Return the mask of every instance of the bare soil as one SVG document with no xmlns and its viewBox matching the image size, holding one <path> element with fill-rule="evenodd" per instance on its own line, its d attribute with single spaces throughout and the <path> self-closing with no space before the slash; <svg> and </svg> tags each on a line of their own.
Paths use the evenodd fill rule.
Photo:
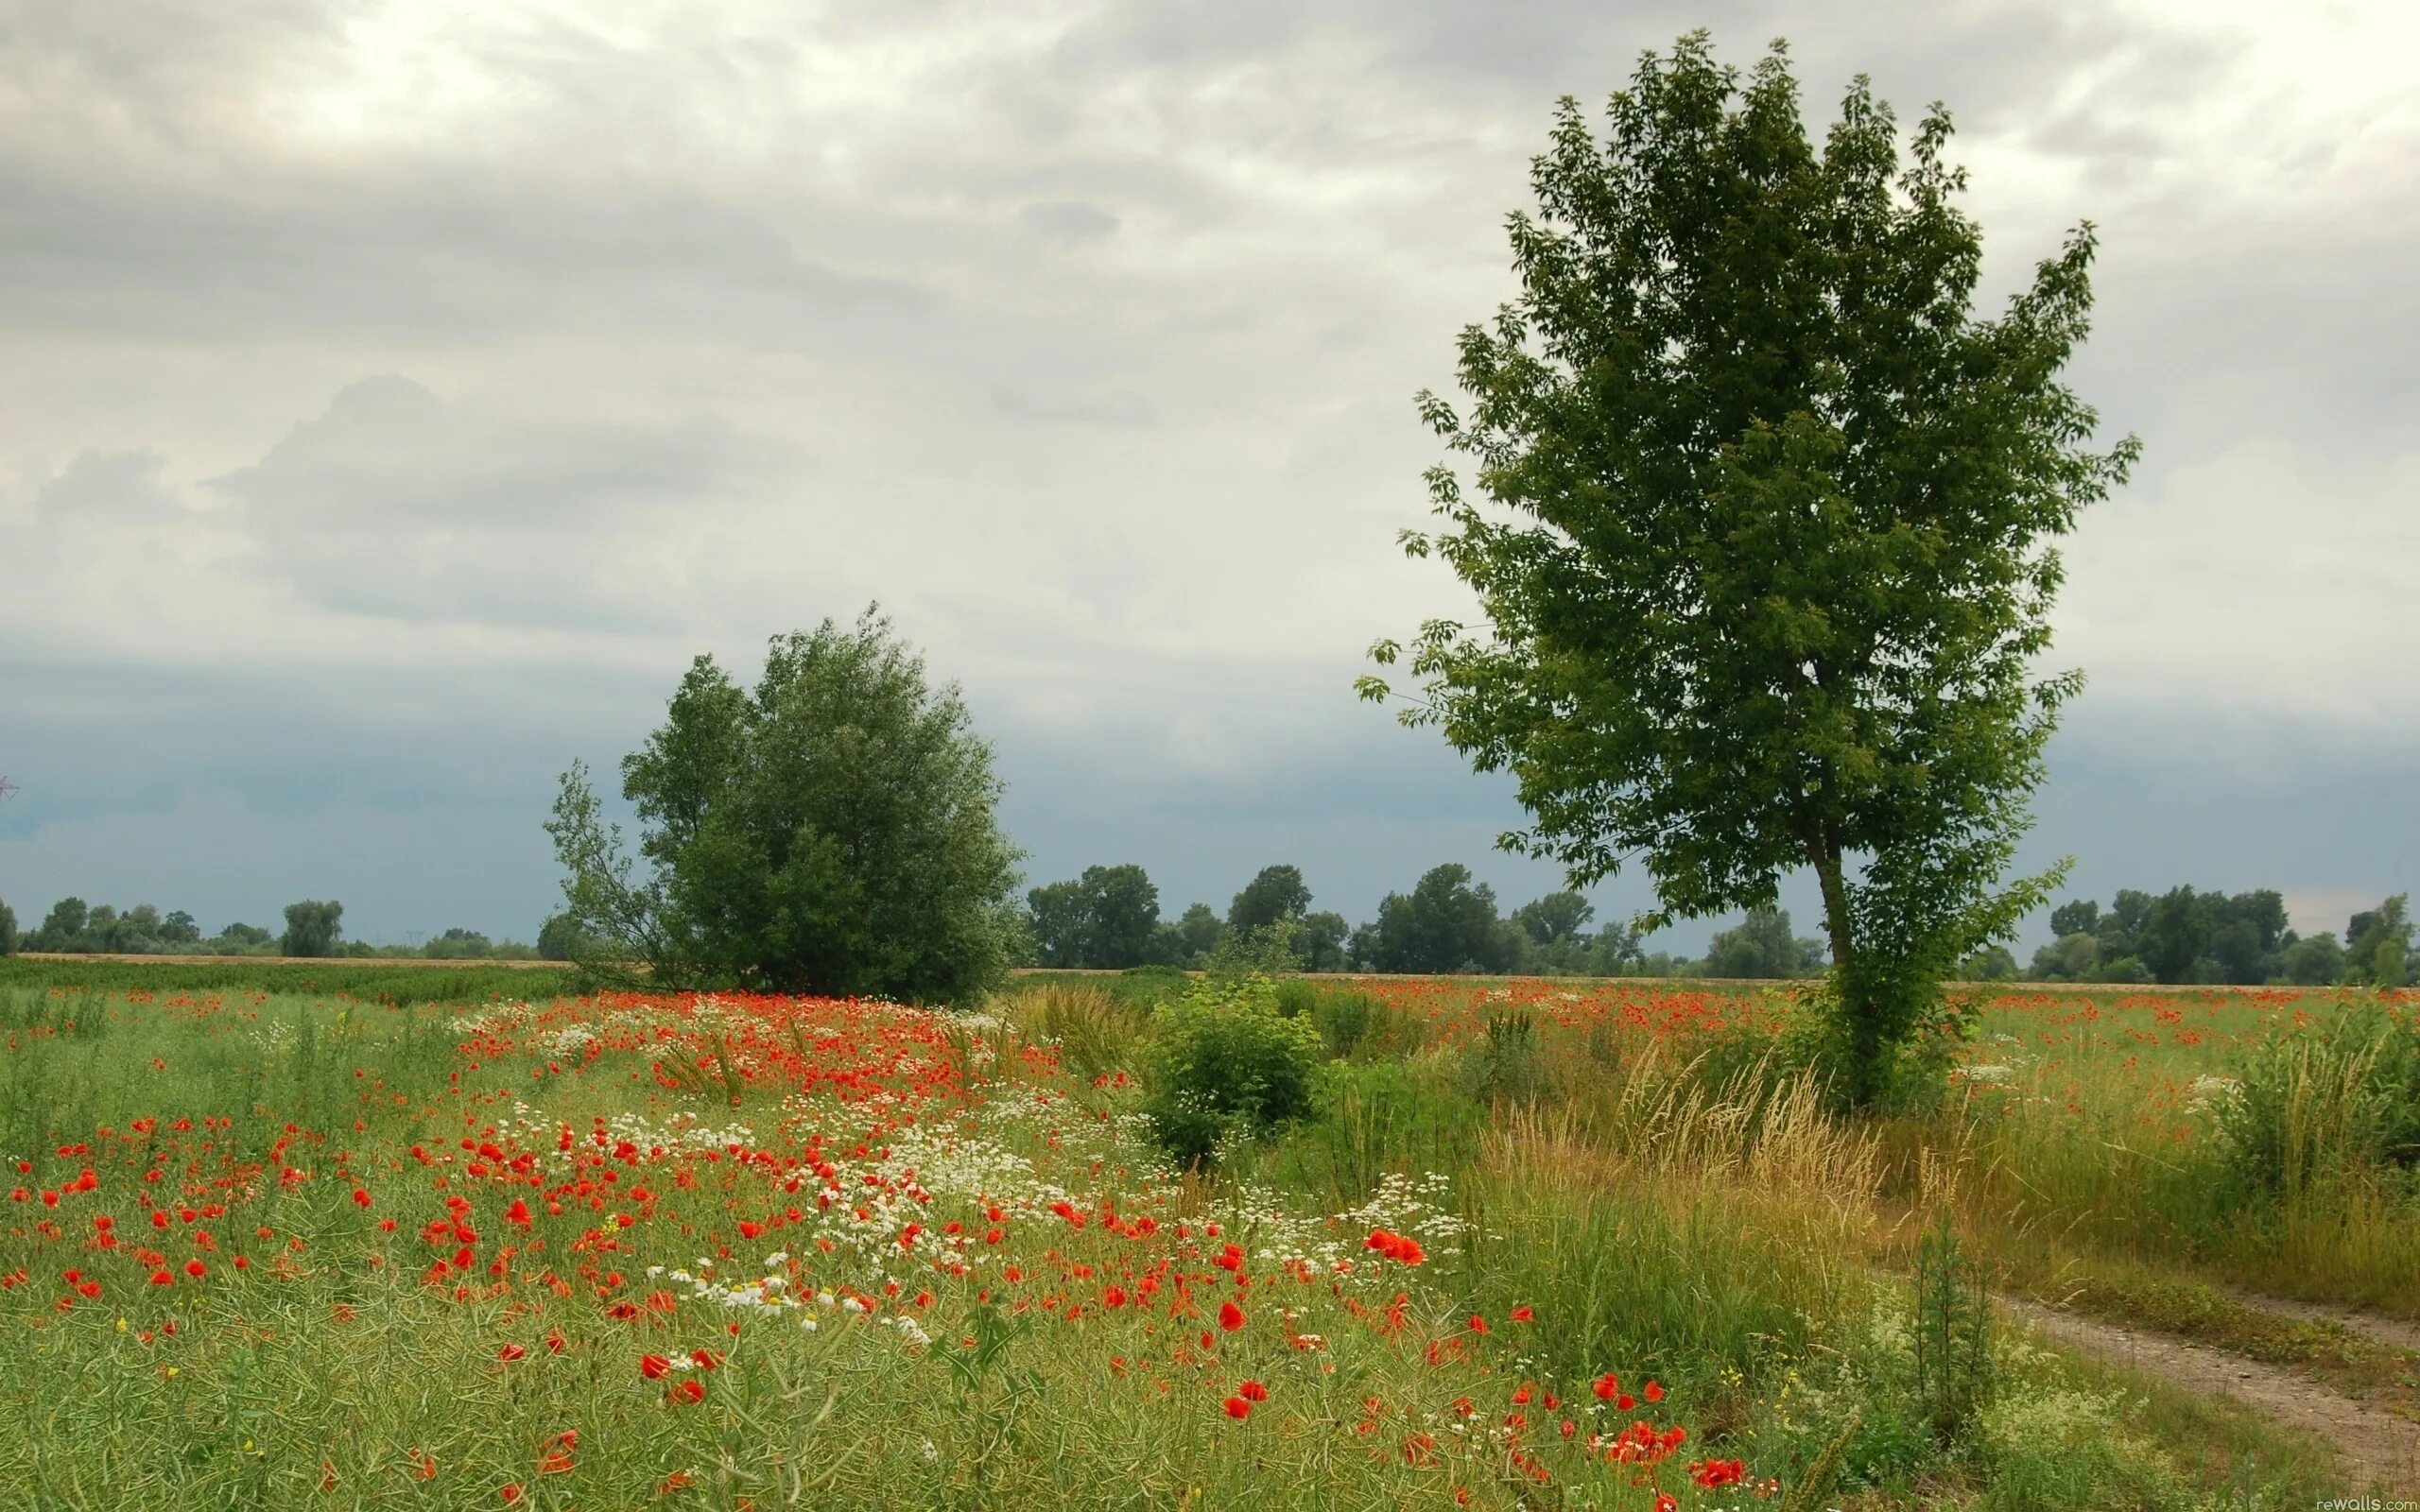
<svg viewBox="0 0 2420 1512">
<path fill-rule="evenodd" d="M 2022 1319 L 2045 1336 L 2079 1351 L 2187 1390 L 2237 1399 L 2273 1421 L 2310 1432 L 2333 1445 L 2357 1482 L 2401 1493 L 2420 1490 L 2420 1424 L 2360 1402 L 2286 1369 L 2159 1333 L 2122 1327 L 2023 1299 L 2002 1297 L 1996 1300 L 2003 1314 Z M 2355 1329 L 2361 1324 L 2315 1308 L 2307 1315 L 2328 1318 Z M 2301 1306 L 2260 1297 L 2257 1304 L 2279 1312 Z"/>
</svg>

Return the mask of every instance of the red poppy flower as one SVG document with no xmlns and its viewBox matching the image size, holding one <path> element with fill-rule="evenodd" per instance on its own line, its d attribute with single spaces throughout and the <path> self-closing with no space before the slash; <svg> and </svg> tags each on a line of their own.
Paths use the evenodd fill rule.
<svg viewBox="0 0 2420 1512">
<path fill-rule="evenodd" d="M 515 1362 L 525 1357 L 527 1351 L 525 1347 L 517 1343 L 507 1343 L 498 1349 L 498 1360 L 507 1363 Z"/>
<path fill-rule="evenodd" d="M 639 1368 L 643 1378 L 652 1380 L 661 1378 L 670 1369 L 670 1362 L 666 1356 L 652 1353 L 642 1354 Z"/>
<path fill-rule="evenodd" d="M 1246 1320 L 1243 1311 L 1232 1299 L 1221 1303 L 1219 1317 L 1220 1329 L 1230 1332 L 1242 1329 Z"/>
<path fill-rule="evenodd" d="M 1267 1400 L 1269 1395 L 1268 1388 L 1256 1380 L 1248 1380 L 1240 1385 L 1237 1394 L 1250 1401 L 1258 1402 Z"/>
<path fill-rule="evenodd" d="M 1248 1418 L 1252 1409 L 1252 1403 L 1241 1396 L 1231 1396 L 1224 1401 L 1224 1410 L 1229 1418 L 1238 1420 L 1242 1420 Z"/>
<path fill-rule="evenodd" d="M 668 1400 L 686 1404 L 694 1404 L 702 1400 L 706 1394 L 706 1389 L 702 1382 L 693 1378 L 678 1383 L 670 1391 Z"/>
</svg>

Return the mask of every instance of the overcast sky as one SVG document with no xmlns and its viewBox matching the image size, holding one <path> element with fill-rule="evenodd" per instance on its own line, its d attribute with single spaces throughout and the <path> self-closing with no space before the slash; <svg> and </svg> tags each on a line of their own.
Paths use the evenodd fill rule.
<svg viewBox="0 0 2420 1512">
<path fill-rule="evenodd" d="M 0 0 L 0 766 L 23 790 L 0 807 L 0 891 L 28 926 L 61 893 L 267 923 L 295 897 L 339 897 L 356 937 L 400 940 L 458 924 L 527 937 L 557 899 L 542 821 L 555 774 L 577 757 L 607 768 L 652 726 L 689 656 L 709 649 L 752 677 L 767 636 L 881 601 L 994 739 L 1031 881 L 1135 860 L 1160 883 L 1165 909 L 1228 898 L 1264 862 L 1300 863 L 1321 903 L 1357 919 L 1440 860 L 1466 861 L 1513 903 L 1559 880 L 1489 848 L 1519 816 L 1507 788 L 1350 696 L 1367 644 L 1461 602 L 1454 583 L 1394 550 L 1440 449 L 1414 419 L 1414 391 L 1450 386 L 1453 334 L 1512 292 L 1503 231 L 1560 94 L 1600 103 L 1648 49 L 1703 24 L 1738 64 L 1787 32 L 1816 129 L 1859 70 L 1909 118 L 1938 97 L 1956 114 L 1995 304 L 2082 217 L 2101 227 L 2098 327 L 2072 380 L 2147 459 L 2073 537 L 2055 661 L 2092 677 L 2055 745 L 2029 860 L 2075 853 L 2077 889 L 2279 886 L 2307 932 L 2420 879 L 2420 431 L 2413 419 L 2420 232 L 2420 13 L 2403 0 L 2114 0 L 1461 4 L 993 0 L 861 4 Z M 1596 890 L 1608 916 L 1647 901 L 1630 875 Z"/>
</svg>

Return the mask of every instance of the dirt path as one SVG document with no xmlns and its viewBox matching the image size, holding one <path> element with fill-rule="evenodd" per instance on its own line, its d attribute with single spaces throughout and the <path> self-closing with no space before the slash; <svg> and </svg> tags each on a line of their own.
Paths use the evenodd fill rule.
<svg viewBox="0 0 2420 1512">
<path fill-rule="evenodd" d="M 2346 1306 L 2292 1300 L 2247 1291 L 2228 1289 L 2225 1294 L 2248 1307 L 2309 1322 L 2331 1324 L 2384 1346 L 2420 1353 L 2420 1321 L 2392 1317 Z"/>
<path fill-rule="evenodd" d="M 2420 1488 L 2420 1425 L 2367 1406 L 2281 1368 L 2154 1332 L 2125 1328 L 2014 1297 L 1996 1298 L 2001 1313 L 2024 1320 L 2047 1337 L 2101 1360 L 2120 1365 L 2186 1390 L 2238 1399 L 2273 1420 L 2312 1432 L 2335 1445 L 2357 1478 L 2383 1488 L 2405 1492 Z M 2262 1298 L 2260 1304 L 2280 1311 L 2273 1299 Z M 2325 1310 L 2313 1310 L 2311 1316 L 2328 1316 Z"/>
</svg>

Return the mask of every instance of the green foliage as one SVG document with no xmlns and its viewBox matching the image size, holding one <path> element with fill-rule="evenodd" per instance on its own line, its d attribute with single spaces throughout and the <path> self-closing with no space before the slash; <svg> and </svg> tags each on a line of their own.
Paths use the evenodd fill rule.
<svg viewBox="0 0 2420 1512">
<path fill-rule="evenodd" d="M 1080 878 L 1035 888 L 1028 894 L 1029 926 L 1043 967 L 1123 970 L 1150 960 L 1160 925 L 1157 889 L 1142 867 L 1129 864 L 1112 867 L 1089 866 Z"/>
<path fill-rule="evenodd" d="M 584 765 L 566 772 L 548 828 L 565 872 L 566 914 L 615 961 L 643 961 L 660 985 L 711 984 L 919 1001 L 966 1000 L 1000 981 L 1023 925 L 1013 900 L 1015 851 L 994 816 L 1002 785 L 954 687 L 930 688 L 921 660 L 872 608 L 848 630 L 826 619 L 814 632 L 775 637 L 754 691 L 737 686 L 708 656 L 697 659 L 670 702 L 667 722 L 622 764 L 624 794 L 637 808 L 648 874 L 635 877 L 618 828 L 605 823 Z"/>
<path fill-rule="evenodd" d="M 1515 909 L 1510 917 L 1522 927 L 1533 944 L 1550 946 L 1578 939 L 1595 913 L 1594 905 L 1579 893 L 1568 889 L 1549 894 Z"/>
<path fill-rule="evenodd" d="M 1301 921 L 1299 941 L 1303 954 L 1305 970 L 1317 972 L 1332 972 L 1343 970 L 1346 963 L 1344 945 L 1350 928 L 1341 914 L 1332 911 L 1321 911 L 1305 915 Z"/>
<path fill-rule="evenodd" d="M 1311 1017 L 1331 1057 L 1349 1059 L 1382 1039 L 1392 1014 L 1385 1002 L 1363 992 L 1339 988 L 1320 993 L 1311 1007 Z"/>
<path fill-rule="evenodd" d="M 574 961 L 584 955 L 594 957 L 598 952 L 599 944 L 585 934 L 568 915 L 559 912 L 546 919 L 539 931 L 536 952 L 539 958 L 551 961 Z"/>
<path fill-rule="evenodd" d="M 1271 1160 L 1283 1187 L 1308 1194 L 1334 1209 L 1362 1204 L 1388 1176 L 1416 1177 L 1429 1172 L 1466 1173 L 1478 1158 L 1485 1111 L 1463 1093 L 1441 1063 L 1431 1057 L 1414 1063 L 1390 1058 L 1359 1064 L 1334 1061 L 1322 1069 L 1315 1087 L 1315 1114 L 1291 1126 Z"/>
<path fill-rule="evenodd" d="M 1934 1228 L 1922 1236 L 1917 1248 L 1911 1357 L 1914 1395 L 1937 1439 L 1945 1445 L 1962 1440 L 1992 1396 L 1994 1383 L 1991 1297 L 1979 1262 L 1963 1248 L 1945 1211 Z"/>
<path fill-rule="evenodd" d="M 2073 900 L 2052 911 L 2053 943 L 2036 952 L 2032 972 L 2037 979 L 2080 982 L 2231 983 L 2247 986 L 2290 977 L 2288 963 L 2290 957 L 2304 972 L 2325 960 L 2334 945 L 2295 954 L 2301 941 L 2288 927 L 2282 894 L 2273 889 L 2240 892 L 2199 891 L 2188 885 L 2159 895 L 2122 889 L 2106 912 L 2093 900 Z"/>
<path fill-rule="evenodd" d="M 1526 1011 L 1512 1010 L 1490 1013 L 1480 1033 L 1461 1051 L 1461 1081 L 1465 1094 L 1482 1107 L 1519 1107 L 1534 1102 L 1546 1086 L 1536 1022 Z"/>
<path fill-rule="evenodd" d="M 2122 1394 L 2044 1385 L 2008 1392 L 1978 1415 L 1977 1445 L 1987 1488 L 1983 1505 L 1996 1512 L 2032 1512 L 2036 1509 L 2090 1505 L 2126 1512 L 2158 1512 L 2193 1503 L 2166 1452 L 2122 1428 L 2128 1406 Z"/>
<path fill-rule="evenodd" d="M 2244 1188 L 2288 1205 L 2311 1202 L 2331 1206 L 2344 1195 L 2344 1185 L 2420 1165 L 2420 1034 L 2373 1003 L 2347 1009 L 2331 1022 L 2315 1023 L 2261 1041 L 2239 1057 L 2238 1086 L 2213 1105 L 2232 1169 Z"/>
<path fill-rule="evenodd" d="M 1283 864 L 1266 867 L 1234 898 L 1225 922 L 1230 932 L 1248 932 L 1284 921 L 1299 921 L 1308 914 L 1312 895 L 1297 867 Z"/>
<path fill-rule="evenodd" d="M 1264 975 L 1274 978 L 1304 969 L 1306 953 L 1303 944 L 1304 926 L 1297 920 L 1283 919 L 1247 930 L 1225 930 L 1202 964 L 1211 974 L 1224 976 Z"/>
<path fill-rule="evenodd" d="M 2013 954 L 2003 945 L 1994 944 L 1973 954 L 1960 963 L 1959 976 L 1962 980 L 1972 982 L 1999 982 L 2014 979 L 2020 974 L 2018 965 Z"/>
<path fill-rule="evenodd" d="M 1135 1043 L 1143 1032 L 1150 1011 L 1093 987 L 1045 986 L 1017 993 L 1010 1002 L 1020 1030 L 1028 1039 L 1054 1043 L 1059 1047 L 1061 1064 L 1085 1083 L 1128 1065 Z"/>
<path fill-rule="evenodd" d="M 1540 209 L 1510 223 L 1520 296 L 1459 343 L 1467 414 L 1424 393 L 1423 416 L 1475 468 L 1476 498 L 1448 465 L 1427 474 L 1441 532 L 1404 537 L 1410 555 L 1440 555 L 1479 596 L 1487 634 L 1443 620 L 1423 626 L 1409 659 L 1426 689 L 1404 721 L 1436 727 L 1481 770 L 1511 770 L 1533 822 L 1506 844 L 1562 863 L 1580 885 L 1643 857 L 1667 920 L 1772 903 L 1780 872 L 1810 866 L 1822 885 L 1852 1051 L 1850 1091 L 1870 1100 L 1893 1047 L 1915 1030 L 1956 962 L 2036 905 L 2048 878 L 1999 890 L 2058 708 L 2081 684 L 2075 674 L 2031 682 L 2062 568 L 2048 542 L 2125 475 L 2137 446 L 2084 452 L 2097 417 L 2056 379 L 2087 329 L 2093 231 L 2083 224 L 1994 320 L 1970 312 L 1982 255 L 1979 228 L 1955 204 L 1966 176 L 1944 161 L 1951 122 L 1938 108 L 1917 123 L 1904 167 L 1896 119 L 1858 78 L 1819 153 L 1800 119 L 1796 86 L 1778 45 L 1744 80 L 1696 33 L 1641 64 L 1631 88 L 1614 95 L 1602 143 L 1568 98 L 1531 176 Z M 1382 641 L 1372 654 L 1390 666 L 1403 648 Z"/>
<path fill-rule="evenodd" d="M 1355 954 L 1362 969 L 1392 972 L 1446 973 L 1468 971 L 1501 971 L 1510 964 L 1492 887 L 1472 881 L 1468 867 L 1445 863 L 1425 873 L 1409 894 L 1391 893 L 1382 901 L 1376 921 Z"/>
<path fill-rule="evenodd" d="M 1161 1012 L 1148 1060 L 1146 1112 L 1158 1143 L 1187 1166 L 1208 1163 L 1226 1142 L 1258 1137 L 1307 1111 L 1322 1048 L 1318 1031 L 1305 1016 L 1288 1017 L 1278 1011 L 1274 985 L 1257 976 L 1201 980 Z"/>
<path fill-rule="evenodd" d="M 291 957 L 323 957 L 336 954 L 341 936 L 342 903 L 333 901 L 304 901 L 287 904 L 285 910 L 285 930 L 281 942 L 282 954 Z"/>
<path fill-rule="evenodd" d="M 2344 963 L 2345 980 L 2389 990 L 2402 986 L 2410 979 L 2410 961 L 2414 927 L 2409 914 L 2409 894 L 2398 894 L 2385 900 L 2378 909 L 2355 915 L 2348 926 Z"/>
<path fill-rule="evenodd" d="M 15 914 L 4 901 L 0 901 L 0 956 L 15 955 L 19 946 L 19 927 Z"/>
<path fill-rule="evenodd" d="M 476 1003 L 500 998 L 544 1001 L 566 993 L 574 984 L 571 972 L 542 968 L 462 966 L 423 967 L 335 959 L 310 962 L 233 959 L 204 964 L 30 959 L 22 956 L 0 963 L 0 988 L 56 989 L 67 994 L 256 992 L 291 995 L 311 994 L 404 1005 L 430 1003 Z"/>
<path fill-rule="evenodd" d="M 2321 986 L 2342 981 L 2344 971 L 2344 953 L 2334 933 L 2324 932 L 2316 936 L 2297 939 L 2281 953 L 2279 974 L 2286 983 L 2298 986 Z"/>
<path fill-rule="evenodd" d="M 1822 954 L 1820 943 L 1793 936 L 1789 912 L 1776 908 L 1753 907 L 1740 926 L 1720 932 L 1712 938 L 1704 963 L 1704 975 L 1717 978 L 1746 979 L 1793 978 L 1821 971 Z"/>
</svg>

